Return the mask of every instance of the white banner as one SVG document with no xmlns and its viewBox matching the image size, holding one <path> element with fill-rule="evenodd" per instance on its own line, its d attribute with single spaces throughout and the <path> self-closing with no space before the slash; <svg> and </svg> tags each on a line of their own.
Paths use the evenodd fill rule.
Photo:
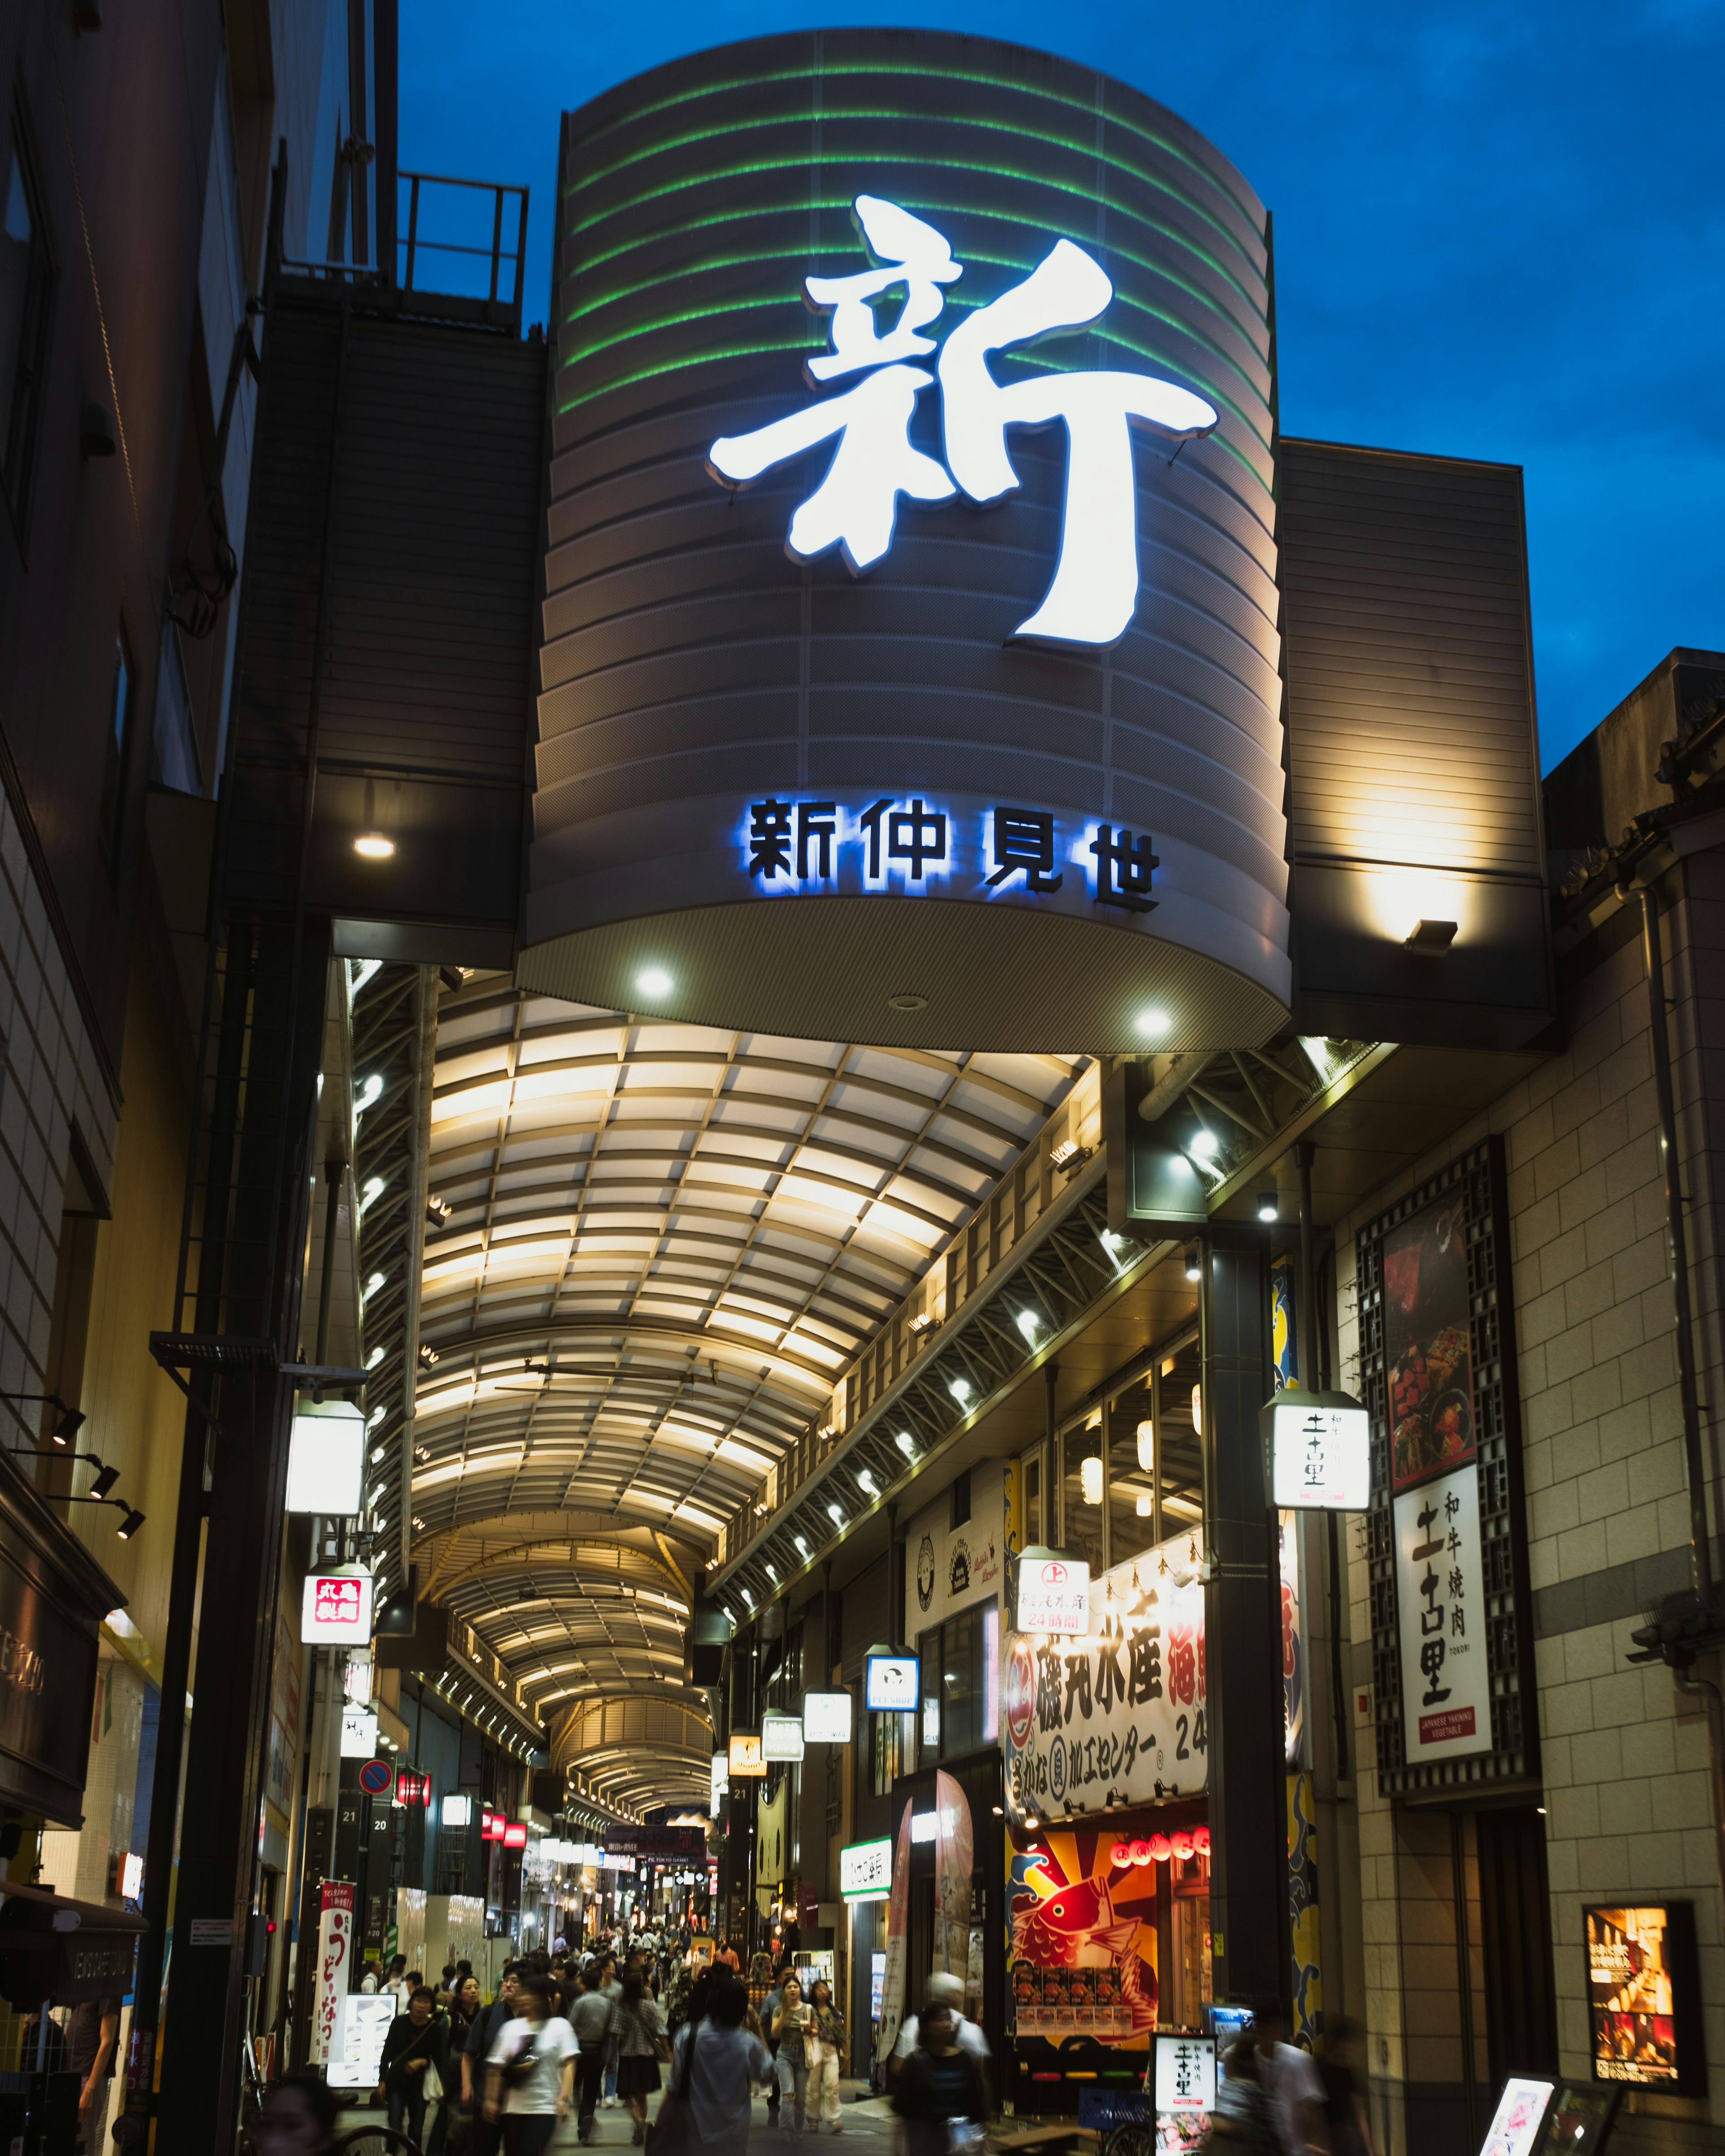
<svg viewBox="0 0 1725 2156">
<path fill-rule="evenodd" d="M 1449 1474 L 1394 1496 L 1396 1576 L 1402 1677 L 1404 1754 L 1407 1765 L 1490 1751 L 1492 1743 L 1486 1631 L 1486 1599 L 1476 1465 L 1471 1460 Z"/>
<path fill-rule="evenodd" d="M 1088 1635 L 1055 1645 L 1014 1633 L 1007 1640 L 1004 1702 L 1008 1807 L 1015 1819 L 1048 1815 L 1101 1813 L 1111 1797 L 1129 1805 L 1201 1793 L 1207 1785 L 1208 1739 L 1203 1586 L 1197 1577 L 1199 1554 L 1191 1537 L 1183 1534 L 1091 1581 Z"/>
<path fill-rule="evenodd" d="M 323 2066 L 329 2061 L 341 2002 L 349 1993 L 350 1961 L 353 1943 L 355 1890 L 353 1883 L 326 1881 L 320 1889 L 321 1908 L 316 1962 L 311 2063 Z"/>
</svg>

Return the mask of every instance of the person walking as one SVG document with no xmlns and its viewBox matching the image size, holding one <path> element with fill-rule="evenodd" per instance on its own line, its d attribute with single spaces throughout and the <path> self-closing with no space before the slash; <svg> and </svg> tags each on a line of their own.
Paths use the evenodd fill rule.
<svg viewBox="0 0 1725 2156">
<path fill-rule="evenodd" d="M 973 2051 L 958 2047 L 953 2010 L 943 1999 L 931 1997 L 918 2017 L 918 2044 L 902 2067 L 891 2100 L 892 2110 L 903 2123 L 905 2156 L 954 2156 L 963 2138 L 952 2131 L 955 2122 L 964 2122 L 974 2128 L 973 2147 L 979 2152 L 989 2102 L 980 2065 Z"/>
<path fill-rule="evenodd" d="M 773 1987 L 764 1996 L 758 2009 L 762 2038 L 774 2065 L 774 2076 L 769 2088 L 767 2104 L 767 2123 L 769 2128 L 778 2130 L 781 2123 L 782 2087 L 776 2071 L 780 2046 L 776 2031 L 778 2017 L 783 2005 L 783 1984 L 786 1971 L 782 1966 L 776 1974 Z"/>
<path fill-rule="evenodd" d="M 598 1964 L 591 1963 L 582 1978 L 582 1988 L 567 2015 L 579 2046 L 577 2069 L 578 2097 L 578 2139 L 583 2143 L 592 2139 L 608 2050 L 614 2004 L 604 1997 L 600 1985 Z"/>
<path fill-rule="evenodd" d="M 716 1964 L 724 1966 L 735 1974 L 740 1968 L 739 1957 L 731 1946 L 726 1935 L 721 1935 L 713 1958 Z"/>
<path fill-rule="evenodd" d="M 1261 2081 L 1257 2043 L 1250 2029 L 1235 2039 L 1225 2054 L 1224 2074 L 1219 2077 L 1211 2130 L 1219 2156 L 1285 2156 L 1274 2102 Z"/>
<path fill-rule="evenodd" d="M 484 2114 L 488 2120 L 502 2120 L 504 2156 L 543 2156 L 558 2121 L 568 2115 L 578 2045 L 568 2022 L 551 2014 L 552 1989 L 547 1979 L 534 1972 L 517 1980 L 515 1999 L 519 2014 L 501 2030 L 487 2057 L 488 2082 Z"/>
<path fill-rule="evenodd" d="M 1346 2015 L 1326 2016 L 1325 2053 L 1317 2065 L 1325 2092 L 1324 2114 L 1331 2156 L 1373 2156 L 1370 2128 L 1360 2082 L 1362 2032 L 1359 2024 Z"/>
<path fill-rule="evenodd" d="M 1312 2055 L 1290 2043 L 1291 2026 L 1287 2012 L 1279 2001 L 1267 2001 L 1255 2014 L 1253 2031 L 1257 2046 L 1259 2080 L 1276 2107 L 1278 2132 L 1286 2156 L 1327 2156 L 1329 2146 L 1325 2118 L 1326 2091 Z"/>
<path fill-rule="evenodd" d="M 615 1954 L 608 1950 L 601 1957 L 601 1991 L 614 2010 L 622 1995 L 622 1984 Z M 618 2103 L 616 2049 L 614 2037 L 608 2041 L 604 2068 L 603 2102 L 605 2108 L 616 2107 Z"/>
<path fill-rule="evenodd" d="M 412 1992 L 406 2015 L 397 2015 L 387 2034 L 380 2066 L 379 2094 L 388 2097 L 389 2128 L 397 2133 L 405 2129 L 412 2141 L 424 2144 L 425 2114 L 431 2090 L 440 2104 L 449 2065 L 447 2023 L 434 2015 L 434 1994 L 423 1984 Z"/>
<path fill-rule="evenodd" d="M 746 1989 L 729 1970 L 716 1969 L 704 1974 L 695 1987 L 691 2018 L 679 2035 L 672 2088 L 687 2099 L 702 2156 L 747 2156 L 753 2087 L 768 2084 L 773 2066 L 762 2042 L 742 2026 L 748 2004 Z"/>
<path fill-rule="evenodd" d="M 985 2093 L 990 2097 L 988 2115 L 992 2114 L 992 2087 L 989 2071 L 991 2054 L 980 2025 L 962 2013 L 964 1989 L 960 1979 L 948 1972 L 937 1972 L 929 1979 L 928 1997 L 947 2006 L 952 2014 L 956 2047 L 973 2055 L 982 2072 Z M 888 2066 L 890 2075 L 895 2079 L 919 2043 L 919 2017 L 912 2015 L 904 2023 Z"/>
<path fill-rule="evenodd" d="M 776 2044 L 776 2078 L 779 2093 L 790 2096 L 793 2112 L 792 2128 L 799 2137 L 806 2127 L 809 2076 L 807 2039 L 813 2025 L 813 2015 L 802 1999 L 800 1981 L 788 1969 L 781 1978 L 778 2007 L 769 2020 L 763 2007 L 764 2033 Z"/>
<path fill-rule="evenodd" d="M 516 1994 L 520 1974 L 516 1964 L 505 1964 L 495 1999 L 480 2010 L 471 2022 L 461 2056 L 461 2105 L 464 2113 L 475 2121 L 475 2129 L 464 2148 L 464 2156 L 495 2156 L 501 2138 L 501 2123 L 484 2116 L 486 2062 L 501 2030 L 516 2018 Z"/>
<path fill-rule="evenodd" d="M 639 2147 L 645 2142 L 646 2098 L 661 2087 L 660 2059 L 669 2055 L 664 2019 L 655 2002 L 647 1996 L 640 1971 L 634 1968 L 624 1979 L 621 1994 L 612 2015 L 612 2027 L 617 2047 L 617 2083 L 619 2092 L 633 2120 L 632 2144 Z"/>
<path fill-rule="evenodd" d="M 839 2082 L 847 2058 L 848 2040 L 843 2020 L 834 2005 L 831 1985 L 825 1978 L 817 1978 L 810 1990 L 811 2027 L 805 2043 L 809 2062 L 809 2107 L 811 2117 L 834 2134 L 844 2131 Z"/>
<path fill-rule="evenodd" d="M 479 1981 L 470 1972 L 464 1977 L 459 1976 L 451 1989 L 449 2000 L 449 2046 L 452 2058 L 459 2058 L 464 2052 L 474 2023 L 485 2011 Z"/>
</svg>

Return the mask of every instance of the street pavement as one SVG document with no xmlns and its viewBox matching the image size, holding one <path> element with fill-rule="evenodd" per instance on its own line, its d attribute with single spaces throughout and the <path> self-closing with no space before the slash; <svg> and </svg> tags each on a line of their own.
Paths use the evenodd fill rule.
<svg viewBox="0 0 1725 2156">
<path fill-rule="evenodd" d="M 842 2128 L 839 2134 L 823 2128 L 819 2135 L 822 2141 L 853 2138 L 871 2143 L 891 2138 L 893 2123 L 887 2098 L 870 2097 L 865 2082 L 842 2082 Z M 790 2128 L 788 2106 L 784 2107 L 784 2123 L 777 2133 L 769 2128 L 765 2096 L 755 2097 L 750 2139 L 753 2150 L 789 2149 L 799 2138 Z M 632 2120 L 622 2105 L 614 2109 L 600 2109 L 595 2113 L 593 2134 L 588 2146 L 619 2149 L 631 2146 Z M 381 2108 L 343 2112 L 337 2131 L 341 2133 L 366 2126 L 381 2127 L 386 2123 L 387 2113 Z M 550 2148 L 560 2156 L 578 2148 L 574 2122 L 571 2120 L 554 2134 Z M 812 2143 L 817 2136 L 812 2124 L 801 2139 Z M 657 2111 L 658 2097 L 649 2099 L 649 2118 Z"/>
</svg>

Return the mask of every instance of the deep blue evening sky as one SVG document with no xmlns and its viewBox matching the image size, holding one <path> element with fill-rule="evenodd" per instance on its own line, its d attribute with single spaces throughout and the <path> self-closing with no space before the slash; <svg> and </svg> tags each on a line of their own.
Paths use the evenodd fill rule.
<svg viewBox="0 0 1725 2156">
<path fill-rule="evenodd" d="M 401 30 L 401 158 L 403 167 L 531 184 L 529 318 L 547 315 L 558 114 L 638 71 L 701 46 L 768 31 L 886 21 L 987 33 L 1060 52 L 1123 79 L 1180 113 L 1235 160 L 1275 213 L 1282 427 L 1293 434 L 1520 463 L 1525 468 L 1543 760 L 1548 767 L 1676 644 L 1725 649 L 1725 227 L 1717 110 L 1725 75 L 1725 11 L 1717 0 L 1492 0 L 1384 7 L 1382 0 L 1211 0 L 1197 7 L 927 0 L 917 9 L 820 0 L 624 1 L 403 0 Z"/>
</svg>

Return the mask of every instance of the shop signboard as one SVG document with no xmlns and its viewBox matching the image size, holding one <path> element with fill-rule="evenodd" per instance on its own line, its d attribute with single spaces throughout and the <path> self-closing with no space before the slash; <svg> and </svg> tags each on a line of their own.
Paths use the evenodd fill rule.
<svg viewBox="0 0 1725 2156">
<path fill-rule="evenodd" d="M 358 1407 L 343 1400 L 318 1404 L 308 1404 L 295 1413 L 291 1424 L 285 1510 L 290 1512 L 341 1517 L 357 1516 L 363 1509 L 365 1417 Z"/>
<path fill-rule="evenodd" d="M 1216 2072 L 1214 2038 L 1185 2034 L 1158 2035 L 1156 2039 L 1154 2075 L 1155 2109 L 1159 2117 L 1208 2117 L 1215 2108 Z"/>
<path fill-rule="evenodd" d="M 886 1900 L 891 1892 L 893 1847 L 891 1838 L 884 1838 L 845 1845 L 840 1850 L 839 1879 L 842 1899 L 850 1903 Z"/>
<path fill-rule="evenodd" d="M 823 1743 L 845 1744 L 853 1741 L 853 1699 L 848 1690 L 808 1692 L 803 1702 L 803 1732 L 805 1743 Z"/>
<path fill-rule="evenodd" d="M 729 1761 L 727 1751 L 716 1750 L 711 1756 L 711 1776 L 710 1816 L 716 1819 L 720 1817 L 724 1800 L 729 1791 Z"/>
<path fill-rule="evenodd" d="M 1206 1789 L 1209 1741 L 1204 1653 L 1204 1604 L 1196 1542 L 1184 1534 L 1113 1568 L 1091 1585 L 1089 1634 L 1080 1639 L 1040 1638 L 1022 1631 L 1008 1636 L 1003 1699 L 1008 1807 L 1014 1820 L 1103 1812 L 1111 1799 L 1133 1806 L 1194 1795 Z"/>
<path fill-rule="evenodd" d="M 393 1994 L 349 1993 L 341 1998 L 326 2063 L 326 2078 L 331 2087 L 370 2090 L 380 2082 L 382 2051 L 398 2005 Z"/>
<path fill-rule="evenodd" d="M 1033 1548 L 1024 1553 L 1019 1566 L 1017 1600 L 1017 1628 L 1021 1633 L 1081 1635 L 1088 1629 L 1090 1569 L 1086 1561 L 1050 1550 Z"/>
<path fill-rule="evenodd" d="M 1547 2081 L 1513 2077 L 1507 2080 L 1481 2148 L 1481 2156 L 1532 2156 L 1538 2144 L 1539 2132 L 1555 2084 Z"/>
<path fill-rule="evenodd" d="M 371 1759 L 377 1750 L 377 1717 L 376 1712 L 367 1708 L 349 1705 L 342 1709 L 340 1757 Z"/>
<path fill-rule="evenodd" d="M 1377 1768 L 1384 1792 L 1394 1797 L 1538 1776 L 1538 1748 L 1507 1184 L 1502 1143 L 1486 1139 L 1409 1192 L 1360 1230 L 1356 1251 L 1360 1349 L 1358 1391 L 1370 1415 L 1372 1453 L 1373 1645 Z"/>
<path fill-rule="evenodd" d="M 762 1749 L 762 1739 L 759 1732 L 733 1732 L 729 1738 L 727 1770 L 730 1779 L 763 1778 L 768 1771 Z"/>
<path fill-rule="evenodd" d="M 881 1652 L 869 1655 L 866 1661 L 865 1703 L 870 1712 L 914 1712 L 918 1705 L 918 1661 L 915 1656 Z"/>
<path fill-rule="evenodd" d="M 1485 1582 L 1476 1467 L 1470 1461 L 1453 1472 L 1396 1496 L 1394 1503 L 1405 1751 L 1409 1764 L 1486 1752 L 1492 1748 L 1490 1673 L 1486 1664 Z"/>
<path fill-rule="evenodd" d="M 1626 2084 L 1681 2094 L 1702 2093 L 1706 2085 L 1699 2019 L 1698 1974 L 1692 1904 L 1677 1902 L 1658 1905 L 1589 1907 L 1584 1910 L 1592 2071 L 1595 2081 Z"/>
<path fill-rule="evenodd" d="M 370 1573 L 357 1565 L 307 1573 L 303 1585 L 300 1643 L 362 1647 L 369 1641 L 372 1630 L 373 1583 Z"/>
<path fill-rule="evenodd" d="M 763 1714 L 761 1742 L 762 1759 L 770 1763 L 799 1763 L 804 1756 L 804 1727 L 800 1714 L 769 1711 Z"/>
<path fill-rule="evenodd" d="M 1272 1502 L 1279 1508 L 1364 1512 L 1370 1505 L 1369 1415 L 1363 1407 L 1291 1404 L 1281 1399 L 1272 1407 Z"/>
</svg>

